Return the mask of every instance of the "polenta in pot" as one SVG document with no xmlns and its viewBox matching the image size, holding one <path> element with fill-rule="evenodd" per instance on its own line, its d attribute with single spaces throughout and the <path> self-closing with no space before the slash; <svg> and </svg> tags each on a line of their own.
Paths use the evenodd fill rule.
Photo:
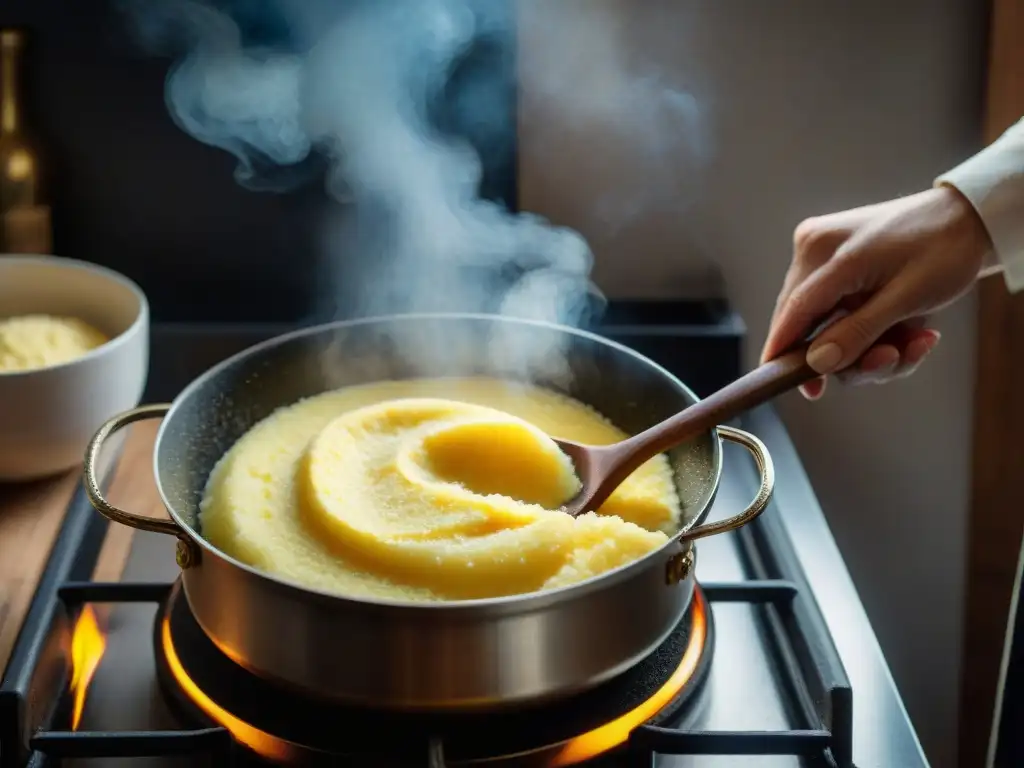
<svg viewBox="0 0 1024 768">
<path fill-rule="evenodd" d="M 305 586 L 350 597 L 424 601 L 450 601 L 528 593 L 576 583 L 631 562 L 662 546 L 679 526 L 680 508 L 667 458 L 659 456 L 636 470 L 597 511 L 574 519 L 557 509 L 580 489 L 571 463 L 546 436 L 607 445 L 627 436 L 586 405 L 549 390 L 493 379 L 441 379 L 374 383 L 321 394 L 280 409 L 249 430 L 218 462 L 207 483 L 199 514 L 203 535 L 217 548 L 255 568 Z"/>
</svg>

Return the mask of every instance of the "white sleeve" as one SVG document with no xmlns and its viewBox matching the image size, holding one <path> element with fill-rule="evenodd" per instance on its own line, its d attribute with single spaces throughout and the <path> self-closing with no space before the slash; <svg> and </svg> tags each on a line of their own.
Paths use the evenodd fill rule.
<svg viewBox="0 0 1024 768">
<path fill-rule="evenodd" d="M 936 185 L 942 184 L 954 187 L 970 201 L 984 223 L 995 249 L 994 257 L 1002 267 L 1008 289 L 1013 293 L 1024 288 L 1024 118 L 1010 128 L 997 140 L 977 154 L 935 180 Z"/>
</svg>

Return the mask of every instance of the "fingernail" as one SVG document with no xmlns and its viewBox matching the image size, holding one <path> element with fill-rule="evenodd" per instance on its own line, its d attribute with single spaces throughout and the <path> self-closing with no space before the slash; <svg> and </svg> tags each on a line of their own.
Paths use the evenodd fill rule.
<svg viewBox="0 0 1024 768">
<path fill-rule="evenodd" d="M 908 355 L 907 367 L 912 368 L 915 370 L 923 363 L 925 359 L 929 357 L 935 346 L 926 346 L 921 353 L 915 356 Z"/>
<path fill-rule="evenodd" d="M 886 355 L 879 354 L 872 356 L 878 359 L 873 359 L 871 364 L 861 364 L 861 371 L 868 373 L 884 373 L 895 368 L 900 363 L 900 354 L 895 348 L 889 348 Z"/>
<path fill-rule="evenodd" d="M 821 396 L 821 390 L 812 389 L 804 385 L 799 388 L 801 395 L 806 399 L 810 401 L 817 401 Z"/>
<path fill-rule="evenodd" d="M 842 358 L 842 351 L 838 344 L 830 342 L 818 347 L 812 348 L 807 355 L 807 362 L 810 367 L 819 373 L 824 374 L 831 373 L 838 364 Z"/>
<path fill-rule="evenodd" d="M 932 332 L 914 341 L 907 349 L 905 355 L 905 365 L 915 370 L 925 358 L 928 357 L 937 346 L 941 335 L 936 332 Z"/>
<path fill-rule="evenodd" d="M 824 392 L 825 388 L 825 380 L 821 378 L 817 378 L 812 381 L 800 386 L 799 391 L 805 398 L 812 401 L 820 399 Z"/>
<path fill-rule="evenodd" d="M 879 384 L 884 383 L 894 375 L 899 363 L 899 359 L 877 369 L 870 371 L 866 379 L 866 383 L 872 383 Z"/>
</svg>

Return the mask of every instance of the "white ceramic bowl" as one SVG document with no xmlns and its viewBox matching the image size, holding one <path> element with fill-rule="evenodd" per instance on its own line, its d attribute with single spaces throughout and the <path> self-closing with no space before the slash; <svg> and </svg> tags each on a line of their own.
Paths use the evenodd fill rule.
<svg viewBox="0 0 1024 768">
<path fill-rule="evenodd" d="M 30 314 L 44 314 L 77 317 L 105 333 L 112 340 L 80 358 L 48 368 L 18 372 L 0 372 L 0 481 L 22 481 L 52 475 L 80 464 L 88 441 L 105 420 L 138 404 L 144 390 L 148 369 L 149 343 L 149 305 L 141 289 L 129 279 L 109 269 L 81 261 L 48 256 L 0 255 L 0 318 Z"/>
</svg>

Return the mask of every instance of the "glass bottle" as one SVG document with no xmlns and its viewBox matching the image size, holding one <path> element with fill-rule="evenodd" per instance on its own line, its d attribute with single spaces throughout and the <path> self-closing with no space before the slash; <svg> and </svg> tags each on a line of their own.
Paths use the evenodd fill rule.
<svg viewBox="0 0 1024 768">
<path fill-rule="evenodd" d="M 50 210 L 42 198 L 40 165 L 37 151 L 25 128 L 20 89 L 21 61 L 25 43 L 25 34 L 22 30 L 3 28 L 0 32 L 0 253 L 16 254 L 32 253 L 41 254 L 50 253 L 52 240 Z"/>
</svg>

